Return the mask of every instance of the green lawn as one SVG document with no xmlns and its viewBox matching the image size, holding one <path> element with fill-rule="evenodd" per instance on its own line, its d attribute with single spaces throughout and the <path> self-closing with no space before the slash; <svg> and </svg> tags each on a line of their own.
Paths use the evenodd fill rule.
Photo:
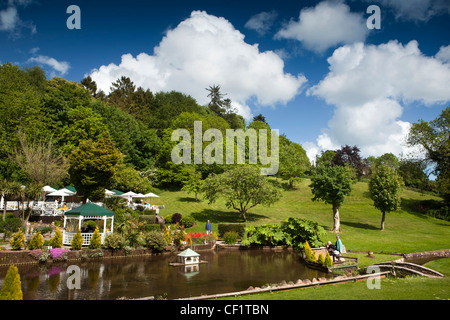
<svg viewBox="0 0 450 320">
<path fill-rule="evenodd" d="M 440 198 L 408 190 L 404 191 L 402 197 L 402 209 L 396 212 L 386 213 L 385 231 L 380 232 L 381 213 L 373 207 L 372 202 L 368 196 L 368 184 L 364 182 L 355 183 L 352 193 L 340 209 L 341 225 L 341 238 L 348 251 L 355 252 L 366 252 L 370 250 L 374 252 L 395 253 L 408 253 L 449 248 L 450 238 L 450 222 L 428 217 L 413 211 L 415 201 Z M 283 196 L 281 200 L 271 207 L 258 206 L 251 209 L 248 215 L 248 224 L 255 225 L 280 222 L 290 217 L 306 218 L 317 222 L 327 230 L 327 240 L 335 241 L 335 234 L 330 231 L 333 225 L 331 205 L 311 201 L 312 196 L 309 186 L 310 181 L 305 179 L 298 185 L 296 189 L 283 191 Z M 160 198 L 152 199 L 153 204 L 164 204 L 165 208 L 160 211 L 161 216 L 178 212 L 184 215 L 191 215 L 197 222 L 197 226 L 193 227 L 191 231 L 204 231 L 205 224 L 208 219 L 212 222 L 213 231 L 217 231 L 217 223 L 222 222 L 243 222 L 242 218 L 236 211 L 226 208 L 223 199 L 211 205 L 200 197 L 200 201 L 195 203 L 193 195 L 182 191 L 161 191 L 159 194 Z"/>
<path fill-rule="evenodd" d="M 446 300 L 450 299 L 450 257 L 429 262 L 426 266 L 445 274 L 444 278 L 409 277 L 405 278 L 385 278 L 381 280 L 379 289 L 369 289 L 366 281 L 353 282 L 331 285 L 320 286 L 282 291 L 276 291 L 269 293 L 264 293 L 233 297 L 222 299 L 239 300 L 327 300 L 331 299 L 336 300 Z"/>
<path fill-rule="evenodd" d="M 348 251 L 347 255 L 358 257 L 359 266 L 364 267 L 373 263 L 397 259 L 399 257 L 388 253 L 408 253 L 446 249 L 450 249 L 450 222 L 424 216 L 415 210 L 418 201 L 430 199 L 439 200 L 439 198 L 409 190 L 405 190 L 402 195 L 402 210 L 386 214 L 385 231 L 380 231 L 381 213 L 374 208 L 368 194 L 368 184 L 364 182 L 355 183 L 352 193 L 340 209 L 341 225 L 341 238 Z M 416 277 L 397 279 L 389 278 L 381 280 L 381 289 L 368 289 L 365 281 L 350 283 L 244 296 L 230 299 L 292 300 L 307 299 L 321 300 L 330 299 L 351 299 L 377 300 L 396 299 L 407 300 L 412 299 L 423 300 L 450 299 L 450 258 L 430 262 L 427 266 L 446 275 L 443 279 L 435 279 Z M 248 215 L 248 224 L 255 225 L 280 222 L 290 217 L 306 218 L 317 222 L 327 230 L 327 240 L 335 241 L 335 234 L 331 232 L 333 224 L 331 205 L 311 201 L 312 196 L 309 186 L 310 180 L 303 180 L 296 189 L 283 191 L 283 198 L 273 206 L 268 208 L 260 206 L 253 208 Z M 175 192 L 161 191 L 158 198 L 152 203 L 165 205 L 165 209 L 161 210 L 160 215 L 168 215 L 176 212 L 194 217 L 198 225 L 190 229 L 194 231 L 204 231 L 205 224 L 208 219 L 212 222 L 213 231 L 217 231 L 217 223 L 222 222 L 242 222 L 241 216 L 236 212 L 225 207 L 223 199 L 212 205 L 203 200 L 195 202 L 192 194 L 181 191 Z M 365 258 L 369 249 L 375 253 L 376 259 Z"/>
</svg>

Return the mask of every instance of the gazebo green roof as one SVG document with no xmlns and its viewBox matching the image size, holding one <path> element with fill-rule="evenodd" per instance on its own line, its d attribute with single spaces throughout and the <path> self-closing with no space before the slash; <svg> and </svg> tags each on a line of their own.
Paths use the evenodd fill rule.
<svg viewBox="0 0 450 320">
<path fill-rule="evenodd" d="M 124 194 L 125 193 L 121 191 L 116 189 L 113 189 L 109 191 L 115 192 L 114 193 L 116 196 Z"/>
<path fill-rule="evenodd" d="M 189 248 L 187 249 L 182 252 L 178 254 L 178 256 L 185 257 L 190 257 L 199 256 L 201 255 L 197 253 Z"/>
<path fill-rule="evenodd" d="M 64 188 L 75 193 L 77 192 L 76 188 L 74 186 L 70 185 L 68 186 L 67 186 Z"/>
<path fill-rule="evenodd" d="M 114 212 L 110 210 L 103 207 L 97 205 L 93 203 L 89 202 L 66 212 L 65 213 L 66 216 L 114 216 Z"/>
</svg>

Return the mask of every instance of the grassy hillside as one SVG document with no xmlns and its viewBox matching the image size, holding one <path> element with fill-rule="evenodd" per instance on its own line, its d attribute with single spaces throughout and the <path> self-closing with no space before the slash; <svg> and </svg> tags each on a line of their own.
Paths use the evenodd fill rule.
<svg viewBox="0 0 450 320">
<path fill-rule="evenodd" d="M 368 183 L 359 181 L 354 187 L 352 192 L 340 209 L 341 223 L 341 238 L 347 249 L 356 252 L 366 252 L 370 250 L 375 252 L 396 253 L 406 253 L 435 250 L 449 248 L 450 238 L 450 222 L 428 217 L 421 214 L 413 209 L 418 201 L 429 199 L 439 200 L 439 198 L 409 190 L 405 190 L 402 195 L 402 209 L 396 212 L 386 213 L 385 231 L 380 232 L 381 212 L 374 208 L 368 194 Z M 280 222 L 289 217 L 305 218 L 316 221 L 327 230 L 327 240 L 335 241 L 335 234 L 330 231 L 333 225 L 331 205 L 311 201 L 312 196 L 309 186 L 310 181 L 306 179 L 297 185 L 296 190 L 284 190 L 282 199 L 273 206 L 269 207 L 258 206 L 250 210 L 247 223 L 255 225 Z M 184 215 L 191 215 L 197 222 L 197 226 L 193 227 L 192 231 L 204 231 L 204 225 L 209 218 L 213 225 L 213 231 L 217 231 L 217 222 L 243 222 L 240 214 L 233 210 L 227 209 L 222 199 L 210 206 L 206 200 L 194 201 L 194 196 L 183 191 L 160 191 L 160 198 L 152 199 L 152 204 L 164 204 L 165 208 L 161 210 L 160 215 L 166 215 L 178 212 Z"/>
</svg>

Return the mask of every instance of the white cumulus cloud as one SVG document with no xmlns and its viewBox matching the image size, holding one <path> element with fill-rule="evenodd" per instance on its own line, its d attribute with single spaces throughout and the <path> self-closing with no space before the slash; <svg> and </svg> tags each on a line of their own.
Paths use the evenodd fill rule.
<svg viewBox="0 0 450 320">
<path fill-rule="evenodd" d="M 335 50 L 332 56 L 328 58 L 329 72 L 322 81 L 308 90 L 307 94 L 322 98 L 329 104 L 335 106 L 335 112 L 321 136 L 317 139 L 316 144 L 321 149 L 331 149 L 345 145 L 357 145 L 365 156 L 371 155 L 378 156 L 388 151 L 398 155 L 402 153 L 406 154 L 409 150 L 403 142 L 411 124 L 401 120 L 403 105 L 414 102 L 419 102 L 426 106 L 437 104 L 443 104 L 450 101 L 450 92 L 448 88 L 450 81 L 450 65 L 444 63 L 437 58 L 425 56 L 419 49 L 416 40 L 403 45 L 397 41 L 391 41 L 385 44 L 375 45 L 366 45 L 359 43 L 344 46 Z"/>
<path fill-rule="evenodd" d="M 322 1 L 314 7 L 305 8 L 301 10 L 298 21 L 292 20 L 274 36 L 278 39 L 294 39 L 300 41 L 308 49 L 316 52 L 321 53 L 330 48 L 342 44 L 350 44 L 355 42 L 364 41 L 368 34 L 368 29 L 366 25 L 366 21 L 361 13 L 351 13 L 349 6 L 339 1 Z"/>
<path fill-rule="evenodd" d="M 284 62 L 277 54 L 271 51 L 260 52 L 258 45 L 250 45 L 244 41 L 244 35 L 233 27 L 229 21 L 223 18 L 210 15 L 203 11 L 193 11 L 190 17 L 180 23 L 176 28 L 169 30 L 158 46 L 154 48 L 154 54 L 142 53 L 134 57 L 130 54 L 124 54 L 119 65 L 114 64 L 104 65 L 92 71 L 90 75 L 97 84 L 99 89 L 109 93 L 111 83 L 123 76 L 127 76 L 138 86 L 149 89 L 155 92 L 175 90 L 189 94 L 201 104 L 208 104 L 206 88 L 212 85 L 220 85 L 221 89 L 233 102 L 239 113 L 248 119 L 252 116 L 248 104 L 250 100 L 264 106 L 272 106 L 279 103 L 284 104 L 299 94 L 306 79 L 302 74 L 294 75 L 284 72 Z"/>
<path fill-rule="evenodd" d="M 52 72 L 52 76 L 55 76 L 54 71 L 56 71 L 61 75 L 65 75 L 68 71 L 70 67 L 70 63 L 63 61 L 59 61 L 54 58 L 42 55 L 38 55 L 29 59 L 28 62 L 33 62 L 44 65 L 49 67 L 53 70 Z"/>
</svg>

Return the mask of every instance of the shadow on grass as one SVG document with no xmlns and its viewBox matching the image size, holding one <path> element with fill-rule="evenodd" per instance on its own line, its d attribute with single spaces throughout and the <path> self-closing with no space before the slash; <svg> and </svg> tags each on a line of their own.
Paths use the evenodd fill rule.
<svg viewBox="0 0 450 320">
<path fill-rule="evenodd" d="M 378 230 L 381 228 L 376 226 L 363 223 L 351 222 L 341 221 L 341 224 L 344 225 L 349 226 L 355 228 L 365 229 L 370 230 Z M 380 218 L 380 224 L 381 222 L 381 216 Z"/>
<path fill-rule="evenodd" d="M 194 203 L 198 202 L 197 203 L 201 202 L 199 198 L 196 202 L 194 195 L 193 197 L 180 197 L 179 196 L 178 201 L 183 202 L 190 202 Z"/>
<path fill-rule="evenodd" d="M 240 213 L 236 211 L 225 211 L 209 209 L 204 209 L 200 212 L 195 212 L 190 215 L 197 221 L 201 222 L 205 222 L 209 219 L 211 223 L 241 223 L 245 222 L 242 217 Z M 260 214 L 247 213 L 247 222 L 252 222 L 263 219 L 268 217 Z"/>
</svg>

